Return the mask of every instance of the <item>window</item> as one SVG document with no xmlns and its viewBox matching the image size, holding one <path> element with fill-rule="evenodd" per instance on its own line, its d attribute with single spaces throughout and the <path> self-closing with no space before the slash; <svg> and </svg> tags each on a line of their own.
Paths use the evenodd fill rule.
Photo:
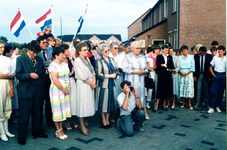
<svg viewBox="0 0 227 150">
<path fill-rule="evenodd" d="M 152 42 L 153 45 L 159 45 L 161 48 L 164 44 L 165 43 L 167 42 L 163 39 L 153 39 Z"/>
<path fill-rule="evenodd" d="M 174 42 L 173 40 L 174 45 L 174 49 L 178 49 L 178 40 L 177 29 L 175 29 L 174 31 L 173 29 Z"/>
<path fill-rule="evenodd" d="M 151 26 L 153 26 L 153 14 L 151 12 Z"/>
<path fill-rule="evenodd" d="M 142 30 L 143 32 L 146 28 L 146 22 L 144 21 L 142 21 Z"/>
<path fill-rule="evenodd" d="M 156 8 L 154 11 L 154 17 L 153 15 L 154 22 L 154 26 L 156 23 Z"/>
<path fill-rule="evenodd" d="M 167 18 L 168 16 L 168 5 L 167 0 L 164 0 L 164 18 Z"/>
<path fill-rule="evenodd" d="M 176 12 L 177 8 L 177 0 L 173 0 L 173 12 Z"/>
<path fill-rule="evenodd" d="M 169 31 L 168 34 L 169 38 L 169 42 L 172 46 L 173 45 L 172 42 L 172 31 Z"/>
<path fill-rule="evenodd" d="M 159 9 L 159 23 L 161 20 L 161 12 L 162 14 L 161 8 L 161 4 L 160 2 Z"/>
</svg>

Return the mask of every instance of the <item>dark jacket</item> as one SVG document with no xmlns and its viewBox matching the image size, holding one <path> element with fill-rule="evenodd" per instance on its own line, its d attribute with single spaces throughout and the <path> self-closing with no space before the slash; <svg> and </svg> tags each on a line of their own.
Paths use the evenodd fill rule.
<svg viewBox="0 0 227 150">
<path fill-rule="evenodd" d="M 35 72 L 35 68 L 33 66 L 33 62 L 32 64 L 31 60 L 27 54 L 24 54 L 24 55 L 17 57 L 16 72 L 16 77 L 19 81 L 19 86 L 18 93 L 19 99 L 32 99 L 34 96 L 35 92 L 38 92 L 39 97 L 41 98 L 45 97 L 44 96 L 45 76 L 43 61 L 40 57 L 36 57 L 36 66 L 37 72 Z M 38 74 L 39 78 L 37 79 L 33 79 L 30 77 L 30 73 L 34 73 Z"/>
<path fill-rule="evenodd" d="M 213 58 L 211 54 L 206 53 L 205 56 L 204 72 L 204 76 L 207 81 L 209 79 L 207 78 L 212 78 L 212 74 L 211 74 L 209 69 L 210 65 L 210 61 L 211 62 Z M 194 55 L 195 65 L 195 73 L 194 71 L 193 76 L 197 78 L 198 79 L 200 72 L 201 67 L 200 64 L 200 58 L 201 54 L 196 54 Z"/>
</svg>

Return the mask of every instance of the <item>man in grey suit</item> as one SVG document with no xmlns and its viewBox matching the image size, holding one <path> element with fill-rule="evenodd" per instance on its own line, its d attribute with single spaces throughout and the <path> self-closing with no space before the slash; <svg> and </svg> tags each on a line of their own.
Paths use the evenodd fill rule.
<svg viewBox="0 0 227 150">
<path fill-rule="evenodd" d="M 44 89 L 45 73 L 43 69 L 43 63 L 41 58 L 35 56 L 41 51 L 38 41 L 32 40 L 28 45 L 27 53 L 17 58 L 16 71 L 16 77 L 19 81 L 19 87 L 18 91 L 19 101 L 19 111 L 18 134 L 18 143 L 22 145 L 26 144 L 26 142 L 25 137 L 28 130 L 29 121 L 30 115 L 32 119 L 32 133 L 33 137 L 39 137 L 44 138 L 49 137 L 41 131 L 40 123 L 41 119 L 41 100 L 44 96 Z"/>
<path fill-rule="evenodd" d="M 42 59 L 44 67 L 43 68 L 44 71 L 46 75 L 45 76 L 45 92 L 44 90 L 45 95 L 43 99 L 42 100 L 41 116 L 44 116 L 43 115 L 43 110 L 44 100 L 45 102 L 45 113 L 47 126 L 51 127 L 55 127 L 54 123 L 52 119 L 52 113 L 50 101 L 49 90 L 51 82 L 50 79 L 49 75 L 48 68 L 50 64 L 53 60 L 52 52 L 54 51 L 50 50 L 47 50 L 47 39 L 43 36 L 39 36 L 37 39 L 37 40 L 39 43 L 40 49 L 41 47 L 41 52 L 37 54 L 37 57 L 40 57 Z M 42 126 L 43 122 L 43 117 L 42 117 L 40 126 Z"/>
</svg>

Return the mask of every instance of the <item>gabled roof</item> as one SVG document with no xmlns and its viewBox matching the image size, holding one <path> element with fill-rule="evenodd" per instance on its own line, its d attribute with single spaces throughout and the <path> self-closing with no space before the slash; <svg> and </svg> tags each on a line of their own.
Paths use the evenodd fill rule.
<svg viewBox="0 0 227 150">
<path fill-rule="evenodd" d="M 145 14 L 151 10 L 151 8 L 150 8 L 138 18 L 131 24 L 126 28 L 128 28 L 132 25 Z"/>
<path fill-rule="evenodd" d="M 84 40 L 88 40 L 94 36 L 96 36 L 101 40 L 106 40 L 112 36 L 112 35 L 118 39 L 120 41 L 122 41 L 121 36 L 120 34 L 79 34 L 75 36 L 78 37 L 81 41 Z M 62 38 L 63 41 L 66 42 L 71 42 L 73 40 L 73 36 L 75 35 L 63 35 Z M 60 34 L 59 36 L 56 37 L 61 38 Z"/>
</svg>

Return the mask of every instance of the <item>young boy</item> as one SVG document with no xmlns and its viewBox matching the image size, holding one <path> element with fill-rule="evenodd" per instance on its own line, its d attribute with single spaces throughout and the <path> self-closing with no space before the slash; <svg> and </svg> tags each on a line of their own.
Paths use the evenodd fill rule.
<svg viewBox="0 0 227 150">
<path fill-rule="evenodd" d="M 213 57 L 218 56 L 217 53 L 217 48 L 215 47 L 211 47 L 210 50 Z"/>
<path fill-rule="evenodd" d="M 226 50 L 224 46 L 219 46 L 218 49 L 219 56 L 213 57 L 213 59 L 210 64 L 211 64 L 210 69 L 210 71 L 214 78 L 213 79 L 211 95 L 210 100 L 210 109 L 206 112 L 209 113 L 213 113 L 216 106 L 216 111 L 220 113 L 221 112 L 220 107 L 222 102 L 223 96 L 226 80 L 226 56 L 224 55 Z"/>
</svg>

